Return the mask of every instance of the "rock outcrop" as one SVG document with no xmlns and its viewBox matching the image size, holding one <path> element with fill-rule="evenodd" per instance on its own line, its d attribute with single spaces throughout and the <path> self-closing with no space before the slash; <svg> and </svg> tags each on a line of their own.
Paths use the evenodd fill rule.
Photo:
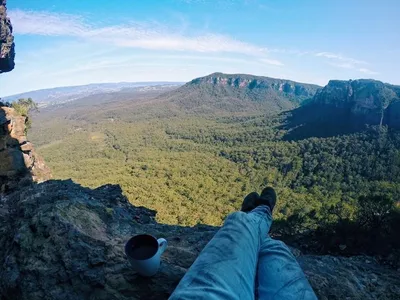
<svg viewBox="0 0 400 300">
<path fill-rule="evenodd" d="M 0 0 L 0 73 L 4 72 L 8 72 L 14 69 L 14 64 L 15 66 L 14 60 L 15 56 L 14 43 L 14 38 L 12 34 L 12 27 L 10 19 L 7 16 L 6 4 L 6 0 Z"/>
<path fill-rule="evenodd" d="M 345 81 L 332 80 L 323 88 L 317 91 L 314 97 L 304 105 L 290 112 L 284 129 L 290 130 L 287 139 L 295 139 L 313 137 L 326 137 L 335 135 L 352 133 L 364 130 L 367 126 L 387 126 L 390 128 L 400 129 L 400 86 L 392 85 L 374 80 L 365 79 Z"/>
<path fill-rule="evenodd" d="M 26 117 L 20 115 L 12 108 L 4 106 L 0 106 L 0 194 L 5 194 L 31 182 L 41 182 L 51 178 L 51 173 L 48 167 L 45 165 L 43 160 L 35 151 L 32 144 L 27 140 L 25 128 Z"/>
<path fill-rule="evenodd" d="M 167 299 L 182 277 L 205 245 L 213 236 L 218 228 L 202 225 L 192 227 L 184 227 L 159 224 L 154 221 L 155 212 L 145 208 L 132 206 L 122 194 L 119 186 L 107 185 L 94 190 L 82 187 L 70 181 L 59 181 L 51 180 L 41 184 L 28 186 L 3 198 L 0 204 L 0 299 L 70 299 Z M 296 249 L 295 254 L 320 299 L 398 299 L 400 295 L 400 278 L 397 271 L 388 269 L 377 264 L 374 259 L 364 256 L 348 258 L 340 257 L 303 255 Z M 167 251 L 163 254 L 161 271 L 153 278 L 140 278 L 130 267 L 125 257 L 123 247 L 126 242 L 132 235 L 146 233 L 167 239 L 169 243 Z"/>
<path fill-rule="evenodd" d="M 323 105 L 330 106 L 344 110 L 351 116 L 361 119 L 366 124 L 377 125 L 381 125 L 385 124 L 394 127 L 400 127 L 400 112 L 399 108 L 400 96 L 400 87 L 373 80 L 359 79 L 361 80 L 352 80 L 348 81 L 332 80 L 322 89 L 318 91 L 311 103 L 315 105 Z"/>
</svg>

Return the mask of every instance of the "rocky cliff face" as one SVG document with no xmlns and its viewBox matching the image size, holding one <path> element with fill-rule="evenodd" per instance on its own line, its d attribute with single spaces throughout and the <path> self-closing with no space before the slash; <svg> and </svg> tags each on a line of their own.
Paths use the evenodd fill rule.
<svg viewBox="0 0 400 300">
<path fill-rule="evenodd" d="M 0 299 L 66 299 L 167 299 L 178 283 L 205 245 L 213 236 L 218 228 L 201 225 L 192 228 L 159 224 L 154 221 L 155 212 L 145 208 L 132 206 L 122 194 L 121 189 L 117 186 L 107 185 L 94 190 L 82 187 L 70 181 L 56 181 L 52 180 L 38 185 L 27 186 L 5 197 L 0 204 Z M 381 266 L 372 258 L 363 256 L 348 258 L 341 257 L 302 255 L 297 249 L 293 251 L 320 299 L 398 299 L 400 295 L 400 279 L 397 272 Z M 169 244 L 162 258 L 162 266 L 159 273 L 153 278 L 140 278 L 130 267 L 124 255 L 124 245 L 131 235 L 146 233 L 167 239 Z"/>
<path fill-rule="evenodd" d="M 239 74 L 232 74 L 214 73 L 205 77 L 194 79 L 189 84 L 196 85 L 201 84 L 205 84 L 217 86 L 236 88 L 250 91 L 255 90 L 269 90 L 288 97 L 295 99 L 300 102 L 305 99 L 313 97 L 319 87 L 315 85 L 299 83 L 292 81 L 258 76 Z"/>
<path fill-rule="evenodd" d="M 0 106 L 0 194 L 4 194 L 16 189 L 31 182 L 41 182 L 51 178 L 51 173 L 44 163 L 43 159 L 36 153 L 31 143 L 27 139 L 25 132 L 25 125 L 26 117 L 19 115 L 13 108 Z"/>
<path fill-rule="evenodd" d="M 374 80 L 362 80 L 354 80 L 346 81 L 332 80 L 322 89 L 317 92 L 312 102 L 313 104 L 326 105 L 345 110 L 355 118 L 362 118 L 366 124 L 377 125 L 381 125 L 386 124 L 395 127 L 400 127 L 400 122 L 398 106 L 400 101 L 400 87 L 387 84 Z"/>
<path fill-rule="evenodd" d="M 323 88 L 317 91 L 313 99 L 302 106 L 292 111 L 288 114 L 287 123 L 282 127 L 290 131 L 287 135 L 287 139 L 300 139 L 314 136 L 319 137 L 325 137 L 356 132 L 365 130 L 366 125 L 380 126 L 385 125 L 391 128 L 400 129 L 400 86 L 391 85 L 379 81 L 373 80 L 360 79 L 346 81 L 332 80 Z"/>
<path fill-rule="evenodd" d="M 6 0 L 0 0 L 0 73 L 4 72 L 8 72 L 14 69 L 14 64 L 15 66 L 14 59 L 15 55 L 14 44 L 14 38 L 12 34 L 12 27 L 10 19 L 7 17 L 6 8 Z"/>
</svg>

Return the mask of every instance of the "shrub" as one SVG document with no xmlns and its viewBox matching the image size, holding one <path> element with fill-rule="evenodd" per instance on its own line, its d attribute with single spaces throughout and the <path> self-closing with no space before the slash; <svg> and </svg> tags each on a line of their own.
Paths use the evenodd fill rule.
<svg viewBox="0 0 400 300">
<path fill-rule="evenodd" d="M 25 130 L 25 134 L 27 134 L 27 131 L 31 128 L 32 124 L 29 115 L 32 111 L 38 111 L 38 105 L 30 98 L 25 99 L 21 98 L 16 102 L 11 103 L 11 107 L 15 109 L 15 111 L 21 115 L 26 117 L 25 126 L 26 126 Z"/>
</svg>

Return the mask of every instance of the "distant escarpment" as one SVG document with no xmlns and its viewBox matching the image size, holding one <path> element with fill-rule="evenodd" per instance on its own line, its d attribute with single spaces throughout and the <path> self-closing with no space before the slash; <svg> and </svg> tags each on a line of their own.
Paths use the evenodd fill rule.
<svg viewBox="0 0 400 300">
<path fill-rule="evenodd" d="M 352 81 L 343 81 L 333 80 L 325 87 L 316 94 L 312 102 L 313 105 L 324 105 L 333 106 L 330 108 L 344 109 L 356 118 L 361 118 L 366 124 L 381 125 L 386 124 L 390 126 L 400 126 L 400 107 L 398 102 L 400 101 L 400 86 L 389 85 L 379 81 L 371 80 L 361 79 Z"/>
<path fill-rule="evenodd" d="M 176 90 L 160 96 L 166 99 L 177 105 L 179 109 L 195 113 L 228 114 L 245 112 L 252 113 L 272 113 L 294 108 L 304 101 L 312 98 L 320 86 L 315 85 L 299 83 L 293 81 L 256 76 L 251 75 L 214 73 L 207 76 L 195 79 Z"/>
<path fill-rule="evenodd" d="M 311 136 L 327 136 L 344 133 L 350 133 L 364 129 L 366 125 L 375 126 L 381 126 L 385 125 L 391 128 L 400 128 L 400 86 L 393 85 L 374 80 L 365 79 L 344 81 L 332 80 L 324 88 L 319 90 L 310 102 L 292 112 L 286 125 L 286 129 L 291 130 L 290 136 L 300 138 Z"/>
<path fill-rule="evenodd" d="M 0 73 L 7 72 L 13 70 L 15 65 L 14 60 L 15 55 L 14 46 L 14 38 L 12 34 L 12 27 L 10 19 L 7 17 L 6 0 L 0 0 Z"/>
</svg>

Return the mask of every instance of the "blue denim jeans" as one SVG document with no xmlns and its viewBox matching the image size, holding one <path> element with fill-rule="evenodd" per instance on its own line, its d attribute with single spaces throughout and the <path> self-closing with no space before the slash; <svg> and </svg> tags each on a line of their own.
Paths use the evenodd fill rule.
<svg viewBox="0 0 400 300">
<path fill-rule="evenodd" d="M 271 239 L 268 234 L 272 221 L 272 215 L 269 207 L 262 205 L 248 213 L 236 212 L 228 216 L 223 227 L 217 233 L 204 249 L 183 278 L 170 298 L 174 300 L 179 299 L 312 299 L 317 299 L 301 268 L 288 248 L 283 242 Z"/>
</svg>

